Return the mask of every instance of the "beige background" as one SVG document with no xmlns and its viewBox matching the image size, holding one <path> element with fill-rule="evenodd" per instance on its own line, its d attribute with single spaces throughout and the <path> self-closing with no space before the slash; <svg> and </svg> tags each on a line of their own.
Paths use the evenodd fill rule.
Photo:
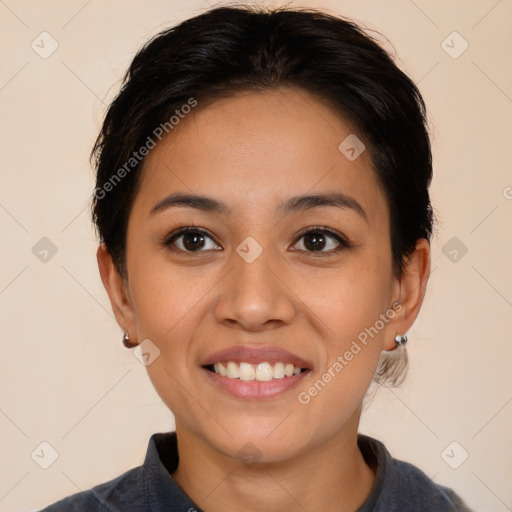
<svg viewBox="0 0 512 512">
<path fill-rule="evenodd" d="M 1 434 L 0 511 L 29 511 L 114 477 L 142 462 L 150 434 L 173 429 L 173 417 L 156 395 L 142 365 L 121 344 L 121 332 L 114 320 L 97 272 L 94 235 L 87 207 L 94 180 L 87 158 L 105 109 L 136 49 L 153 33 L 208 8 L 208 1 L 51 1 L 1 0 L 0 5 L 0 80 L 1 158 L 0 221 L 3 244 L 0 259 L 1 356 L 0 361 L 0 430 Z M 440 220 L 434 245 L 433 271 L 422 313 L 410 333 L 411 372 L 401 389 L 381 389 L 364 414 L 360 431 L 383 440 L 393 455 L 416 464 L 435 481 L 455 488 L 476 511 L 501 512 L 512 510 L 512 442 L 510 434 L 512 422 L 512 249 L 511 238 L 512 202 L 511 128 L 512 120 L 512 0 L 322 1 L 302 2 L 352 17 L 368 28 L 380 30 L 394 43 L 402 66 L 419 84 L 428 105 L 434 134 L 435 180 L 431 194 Z M 42 469 L 30 455 L 45 440 L 59 455 L 49 469 Z M 42 237 L 48 237 L 58 250 L 44 262 L 31 250 Z M 51 49 L 49 36 L 37 36 L 46 30 L 60 46 L 46 59 L 31 48 L 32 40 L 40 52 Z M 452 36 L 443 42 L 455 30 L 470 46 L 455 60 L 445 52 L 462 50 L 463 41 Z M 466 255 L 451 246 L 441 252 L 450 239 L 467 247 Z M 449 467 L 461 461 L 465 449 L 470 457 L 457 469 Z M 460 444 L 444 453 L 453 440 Z"/>
</svg>

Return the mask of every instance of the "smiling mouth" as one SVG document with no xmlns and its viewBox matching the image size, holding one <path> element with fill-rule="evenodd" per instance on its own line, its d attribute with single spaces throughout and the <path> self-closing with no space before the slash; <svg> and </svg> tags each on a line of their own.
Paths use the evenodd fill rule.
<svg viewBox="0 0 512 512">
<path fill-rule="evenodd" d="M 204 366 L 204 368 L 216 374 L 229 379 L 245 381 L 258 381 L 262 382 L 280 379 L 286 379 L 307 371 L 307 369 L 295 366 L 291 363 L 281 362 L 277 362 L 272 364 L 268 362 L 262 362 L 258 364 L 253 364 L 246 362 L 239 362 L 230 361 L 226 362 L 220 362 Z"/>
</svg>

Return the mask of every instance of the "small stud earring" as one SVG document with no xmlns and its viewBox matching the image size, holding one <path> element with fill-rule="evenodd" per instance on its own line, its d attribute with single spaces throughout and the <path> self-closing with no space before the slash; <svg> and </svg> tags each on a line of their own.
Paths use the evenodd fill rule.
<svg viewBox="0 0 512 512">
<path fill-rule="evenodd" d="M 397 347 L 406 345 L 407 340 L 407 336 L 405 335 L 396 335 L 395 340 Z"/>
<path fill-rule="evenodd" d="M 130 339 L 129 333 L 125 332 L 122 341 L 124 346 L 128 349 L 131 349 L 137 346 L 137 345 L 131 342 Z"/>
</svg>

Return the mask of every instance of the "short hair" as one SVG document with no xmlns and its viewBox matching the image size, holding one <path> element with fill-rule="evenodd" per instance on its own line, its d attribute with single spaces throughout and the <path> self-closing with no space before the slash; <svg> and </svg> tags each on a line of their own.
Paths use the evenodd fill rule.
<svg viewBox="0 0 512 512">
<path fill-rule="evenodd" d="M 105 243 L 120 274 L 125 275 L 125 252 L 128 218 L 137 190 L 144 160 L 137 151 L 154 141 L 157 127 L 172 128 L 170 119 L 185 105 L 191 105 L 191 99 L 202 106 L 242 91 L 263 91 L 289 86 L 305 91 L 329 105 L 355 128 L 369 152 L 373 170 L 384 193 L 390 214 L 390 238 L 394 274 L 400 276 L 419 238 L 432 239 L 433 213 L 428 190 L 432 177 L 432 160 L 425 105 L 419 90 L 381 45 L 352 21 L 312 9 L 245 7 L 214 8 L 159 33 L 138 51 L 126 73 L 121 90 L 109 107 L 91 156 L 97 171 L 96 187 L 93 199 L 93 218 L 101 241 Z"/>
</svg>

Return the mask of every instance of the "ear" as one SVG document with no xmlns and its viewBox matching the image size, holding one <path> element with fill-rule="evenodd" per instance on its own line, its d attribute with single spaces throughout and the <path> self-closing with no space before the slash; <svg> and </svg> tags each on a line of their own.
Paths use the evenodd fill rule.
<svg viewBox="0 0 512 512">
<path fill-rule="evenodd" d="M 401 304 L 395 308 L 396 315 L 393 321 L 393 328 L 397 334 L 403 335 L 410 329 L 416 319 L 422 305 L 430 272 L 431 263 L 430 252 L 430 246 L 428 240 L 422 238 L 417 241 L 414 251 L 407 260 L 402 277 L 396 281 L 393 293 L 394 298 L 393 303 Z M 392 350 L 396 347 L 394 337 L 385 340 L 385 350 Z"/>
<path fill-rule="evenodd" d="M 115 317 L 122 330 L 130 335 L 130 341 L 136 344 L 136 327 L 135 316 L 129 292 L 128 283 L 127 278 L 121 276 L 114 263 L 111 255 L 104 243 L 101 243 L 97 251 L 97 261 L 102 282 L 108 294 Z"/>
</svg>

